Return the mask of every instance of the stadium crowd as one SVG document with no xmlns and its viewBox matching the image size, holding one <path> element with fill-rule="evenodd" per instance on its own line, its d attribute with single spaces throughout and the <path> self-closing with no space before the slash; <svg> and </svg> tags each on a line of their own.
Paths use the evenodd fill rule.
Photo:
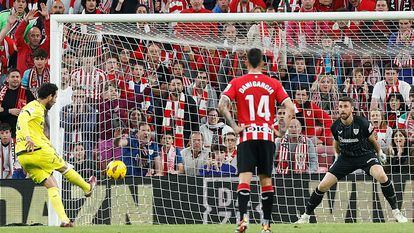
<svg viewBox="0 0 414 233">
<path fill-rule="evenodd" d="M 128 166 L 127 176 L 161 176 L 169 174 L 184 174 L 194 176 L 233 176 L 237 174 L 236 163 L 238 135 L 221 119 L 217 110 L 218 99 L 230 80 L 247 73 L 245 49 L 238 49 L 233 45 L 242 44 L 264 48 L 266 68 L 263 72 L 280 81 L 294 102 L 296 116 L 288 129 L 283 125 L 284 109 L 279 107 L 274 127 L 277 135 L 274 173 L 280 174 L 325 173 L 334 160 L 333 139 L 330 126 L 338 116 L 338 98 L 342 95 L 351 96 L 355 101 L 356 113 L 370 118 L 383 150 L 388 156 L 387 172 L 414 174 L 414 91 L 411 87 L 414 83 L 414 33 L 413 22 L 409 20 L 393 21 L 287 22 L 254 22 L 250 24 L 208 23 L 167 25 L 176 37 L 213 38 L 221 43 L 223 48 L 184 45 L 122 37 L 98 39 L 88 34 L 85 28 L 67 25 L 65 29 L 62 68 L 60 123 L 64 140 L 64 156 L 85 178 L 95 173 L 103 178 L 106 165 L 113 160 L 122 160 Z M 0 16 L 0 132 L 2 146 L 0 150 L 0 179 L 24 178 L 25 174 L 14 155 L 14 146 L 16 121 L 22 107 L 36 97 L 36 90 L 44 82 L 49 82 L 50 30 L 50 14 L 156 14 L 262 12 L 339 12 L 343 15 L 350 11 L 413 11 L 413 0 L 295 0 L 170 0 L 33 0 L 2 0 Z M 152 35 L 163 32 L 156 25 L 140 23 L 136 25 L 137 32 Z M 98 41 L 92 45 L 87 43 L 91 38 Z"/>
</svg>

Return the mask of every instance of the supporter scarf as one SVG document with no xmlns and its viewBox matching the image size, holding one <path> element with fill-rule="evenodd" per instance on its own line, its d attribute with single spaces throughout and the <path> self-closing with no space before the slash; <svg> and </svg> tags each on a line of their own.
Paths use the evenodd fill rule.
<svg viewBox="0 0 414 233">
<path fill-rule="evenodd" d="M 3 145 L 1 145 L 0 152 L 0 173 L 1 171 L 0 179 L 4 179 L 7 177 L 11 177 L 11 176 L 13 172 L 14 166 L 13 162 L 15 157 L 15 152 L 13 140 L 11 140 L 8 146 L 8 153 L 9 153 L 8 157 L 5 157 L 3 154 Z M 4 172 L 6 171 L 6 168 L 4 167 L 3 166 L 5 158 L 7 158 L 9 162 L 9 169 L 8 169 L 6 177 L 2 177 Z"/>
<path fill-rule="evenodd" d="M 50 74 L 49 69 L 45 68 L 43 69 L 42 73 L 39 79 L 39 75 L 36 68 L 32 68 L 30 71 L 29 76 L 29 82 L 28 80 L 29 85 L 29 89 L 37 88 L 41 86 L 40 85 L 44 83 L 49 82 L 50 78 Z"/>
<path fill-rule="evenodd" d="M 199 95 L 194 84 L 192 96 L 198 106 L 198 112 L 201 118 L 207 115 L 207 106 L 208 96 L 207 87 L 205 88 L 204 89 L 202 94 L 199 98 Z"/>
<path fill-rule="evenodd" d="M 145 78 L 141 78 L 140 93 L 143 94 L 144 98 L 144 102 L 142 104 L 142 110 L 146 113 L 149 108 L 151 104 L 151 99 L 150 95 L 146 95 L 144 94 L 144 90 L 147 88 L 149 88 L 149 84 L 147 79 Z"/>
<path fill-rule="evenodd" d="M 18 97 L 15 108 L 22 109 L 27 103 L 26 90 L 21 86 L 19 86 L 18 89 Z M 8 89 L 9 89 L 7 84 L 6 83 L 0 91 L 0 105 L 1 105 L 3 101 Z"/>
<path fill-rule="evenodd" d="M 387 100 L 390 94 L 395 93 L 400 93 L 399 88 L 399 81 L 397 80 L 395 84 L 395 85 L 392 86 L 387 84 L 388 83 L 385 83 L 386 87 L 385 85 L 386 93 L 386 97 L 385 99 Z M 385 100 L 384 102 L 386 102 Z"/>
<path fill-rule="evenodd" d="M 245 5 L 240 2 L 238 3 L 237 8 L 237 13 L 249 13 L 254 9 L 254 5 L 253 3 L 249 1 L 247 5 L 246 3 Z"/>
<path fill-rule="evenodd" d="M 361 111 L 364 116 L 367 116 L 368 110 L 369 110 L 368 105 L 369 105 L 368 101 L 367 96 L 369 93 L 364 93 L 363 91 L 363 87 L 358 87 L 353 84 L 352 84 L 349 95 L 355 102 L 355 109 Z"/>
<path fill-rule="evenodd" d="M 307 142 L 306 137 L 300 136 L 297 143 L 294 154 L 293 161 L 291 161 L 291 158 L 289 150 L 289 142 L 287 137 L 283 137 L 281 140 L 279 149 L 278 154 L 278 158 L 277 173 L 282 174 L 288 174 L 290 169 L 289 164 L 292 162 L 293 168 L 293 173 L 305 173 L 308 169 L 308 153 Z"/>
<path fill-rule="evenodd" d="M 183 136 L 184 132 L 184 117 L 185 99 L 185 95 L 184 93 L 180 93 L 178 104 L 175 103 L 178 101 L 172 101 L 170 95 L 169 97 L 166 104 L 164 111 L 164 116 L 162 125 L 163 127 L 163 131 L 171 130 L 173 127 L 175 130 L 174 134 L 175 142 L 175 146 L 179 148 L 183 148 L 184 144 L 184 140 Z M 172 120 L 175 120 L 174 124 L 172 124 Z"/>
<path fill-rule="evenodd" d="M 161 158 L 163 162 L 163 171 L 164 175 L 165 175 L 170 172 L 174 172 L 175 170 L 175 163 L 176 153 L 176 149 L 174 146 L 170 146 L 169 149 L 164 147 L 161 148 Z"/>
</svg>

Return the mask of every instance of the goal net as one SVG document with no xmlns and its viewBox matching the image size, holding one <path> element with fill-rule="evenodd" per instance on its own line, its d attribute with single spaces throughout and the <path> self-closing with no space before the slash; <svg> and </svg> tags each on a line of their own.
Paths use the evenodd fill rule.
<svg viewBox="0 0 414 233">
<path fill-rule="evenodd" d="M 246 73 L 246 51 L 254 46 L 263 50 L 265 63 L 263 72 L 280 81 L 296 105 L 296 121 L 288 137 L 283 136 L 287 129 L 283 124 L 284 110 L 278 106 L 275 124 L 277 135 L 273 177 L 275 192 L 272 220 L 276 223 L 291 223 L 297 220 L 313 190 L 334 161 L 333 139 L 330 125 L 338 116 L 338 98 L 346 94 L 355 100 L 355 113 L 370 118 L 383 150 L 389 155 L 384 169 L 394 183 L 399 206 L 409 219 L 413 220 L 413 160 L 410 154 L 413 141 L 413 107 L 409 87 L 413 82 L 413 53 L 414 49 L 413 12 L 395 13 L 347 12 L 343 13 L 291 13 L 138 15 L 106 15 L 52 16 L 52 40 L 51 67 L 54 81 L 60 85 L 58 102 L 51 113 L 51 137 L 57 149 L 85 178 L 96 174 L 99 184 L 92 198 L 84 199 L 82 191 L 62 180 L 64 203 L 69 215 L 78 225 L 99 224 L 190 224 L 235 223 L 237 219 L 237 136 L 217 113 L 218 99 L 230 80 Z M 377 222 L 392 221 L 391 209 L 382 194 L 380 185 L 360 169 L 339 181 L 325 196 L 324 201 L 315 211 L 317 222 Z M 259 223 L 261 217 L 260 190 L 258 180 L 253 180 L 249 213 L 252 222 Z M 126 179 L 115 181 L 106 178 L 106 165 L 112 160 L 123 160 L 128 168 Z M 392 84 L 393 70 L 400 81 Z M 232 112 L 236 118 L 237 110 L 234 106 Z M 400 83 L 409 83 L 402 89 Z"/>
</svg>

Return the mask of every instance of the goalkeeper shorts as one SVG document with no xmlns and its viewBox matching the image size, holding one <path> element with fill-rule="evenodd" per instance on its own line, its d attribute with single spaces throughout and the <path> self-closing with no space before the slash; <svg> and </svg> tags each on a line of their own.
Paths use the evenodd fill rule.
<svg viewBox="0 0 414 233">
<path fill-rule="evenodd" d="M 54 148 L 50 147 L 42 147 L 42 148 L 33 152 L 26 152 L 18 156 L 18 159 L 23 169 L 29 174 L 31 179 L 36 183 L 41 183 L 45 180 L 50 177 L 53 171 L 61 168 L 66 165 L 65 161 L 57 154 Z"/>
<path fill-rule="evenodd" d="M 370 168 L 374 165 L 381 165 L 377 157 L 374 153 L 359 157 L 349 157 L 340 155 L 333 165 L 330 167 L 329 172 L 332 174 L 339 180 L 358 169 L 362 169 L 368 175 L 370 175 L 369 170 L 370 172 Z"/>
</svg>

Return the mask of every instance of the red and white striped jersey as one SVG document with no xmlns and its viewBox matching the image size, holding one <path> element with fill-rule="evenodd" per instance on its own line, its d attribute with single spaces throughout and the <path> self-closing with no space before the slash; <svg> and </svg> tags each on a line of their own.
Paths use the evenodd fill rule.
<svg viewBox="0 0 414 233">
<path fill-rule="evenodd" d="M 162 8 L 163 8 L 165 13 L 179 13 L 183 10 L 188 8 L 188 4 L 186 0 L 172 0 L 167 9 L 166 6 L 168 1 L 167 0 L 163 0 L 162 3 Z"/>
<path fill-rule="evenodd" d="M 106 80 L 106 76 L 104 71 L 100 69 L 96 68 L 92 68 L 92 72 L 88 72 L 84 69 L 83 68 L 79 68 L 79 69 L 74 70 L 71 75 L 73 77 L 77 80 L 76 84 L 87 89 L 87 96 L 92 98 L 95 99 L 99 99 L 100 95 L 103 91 L 103 85 Z"/>
<path fill-rule="evenodd" d="M 5 37 L 5 39 L 1 42 L 0 43 L 0 73 L 2 74 L 6 74 L 9 63 L 10 56 L 15 52 L 15 44 L 14 40 L 9 37 Z"/>
<path fill-rule="evenodd" d="M 249 140 L 274 140 L 274 133 L 271 127 L 275 120 L 276 108 L 276 103 L 282 104 L 288 97 L 288 95 L 278 80 L 269 77 L 263 74 L 248 74 L 232 80 L 224 91 L 222 95 L 227 97 L 231 100 L 235 100 L 237 107 L 237 115 L 238 121 L 241 126 L 247 126 L 245 130 L 240 133 L 239 143 Z"/>
</svg>

